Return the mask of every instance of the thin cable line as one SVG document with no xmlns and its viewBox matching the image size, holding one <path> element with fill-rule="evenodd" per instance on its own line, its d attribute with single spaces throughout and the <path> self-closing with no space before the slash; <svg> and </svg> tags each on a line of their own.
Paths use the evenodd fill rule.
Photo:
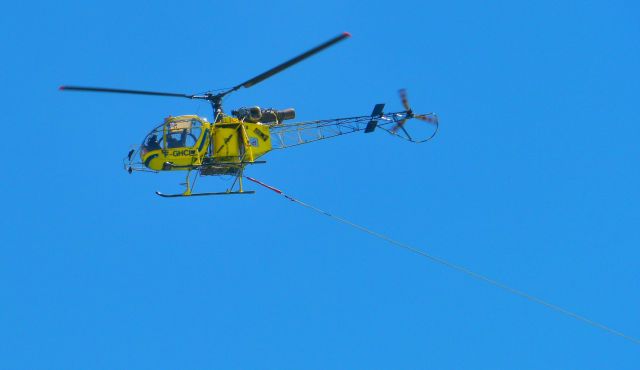
<svg viewBox="0 0 640 370">
<path fill-rule="evenodd" d="M 509 293 L 516 295 L 587 324 L 615 335 L 628 340 L 636 344 L 640 345 L 640 339 L 634 337 L 621 332 L 603 324 L 551 303 L 532 295 L 512 287 L 462 266 L 455 264 L 444 259 L 430 254 L 420 249 L 401 242 L 340 217 L 336 216 L 332 214 L 288 195 L 276 188 L 268 185 L 246 175 L 246 178 L 268 189 L 273 191 L 289 200 L 328 217 L 390 243 L 399 247 L 426 258 L 434 262 L 449 268 L 463 273 L 471 277 L 499 288 Z"/>
</svg>

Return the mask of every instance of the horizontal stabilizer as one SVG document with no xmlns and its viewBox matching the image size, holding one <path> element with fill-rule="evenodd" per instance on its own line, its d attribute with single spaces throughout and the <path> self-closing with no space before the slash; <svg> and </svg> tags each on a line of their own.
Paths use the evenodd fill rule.
<svg viewBox="0 0 640 370">
<path fill-rule="evenodd" d="M 378 123 L 377 118 L 379 118 L 382 114 L 385 104 L 376 104 L 372 112 L 371 116 L 372 118 L 368 123 L 364 131 L 365 133 L 369 133 L 374 131 Z"/>
</svg>

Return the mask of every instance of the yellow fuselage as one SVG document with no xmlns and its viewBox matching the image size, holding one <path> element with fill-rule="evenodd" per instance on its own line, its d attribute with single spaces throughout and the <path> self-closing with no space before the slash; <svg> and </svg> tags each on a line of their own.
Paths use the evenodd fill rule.
<svg viewBox="0 0 640 370">
<path fill-rule="evenodd" d="M 190 170 L 203 164 L 205 158 L 218 162 L 231 163 L 252 162 L 272 149 L 268 125 L 257 123 L 245 123 L 233 117 L 226 116 L 217 123 L 209 123 L 206 119 L 193 115 L 185 115 L 167 118 L 162 126 L 157 128 L 154 139 L 158 140 L 151 146 L 147 140 L 141 145 L 140 156 L 143 164 L 150 169 L 158 171 L 169 170 Z M 182 141 L 175 138 L 182 137 Z"/>
</svg>

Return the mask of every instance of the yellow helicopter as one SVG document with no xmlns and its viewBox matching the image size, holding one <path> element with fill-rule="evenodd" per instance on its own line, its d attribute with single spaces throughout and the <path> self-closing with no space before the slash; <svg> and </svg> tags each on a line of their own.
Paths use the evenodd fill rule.
<svg viewBox="0 0 640 370">
<path fill-rule="evenodd" d="M 401 101 L 406 110 L 393 113 L 383 113 L 384 104 L 376 104 L 370 115 L 290 123 L 283 122 L 295 118 L 295 110 L 291 108 L 282 110 L 247 107 L 232 110 L 231 115 L 224 114 L 222 103 L 223 97 L 242 88 L 248 88 L 317 53 L 351 36 L 345 32 L 243 83 L 221 92 L 198 95 L 109 88 L 73 86 L 61 86 L 60 90 L 118 93 L 189 98 L 209 101 L 214 111 L 213 123 L 198 115 L 184 115 L 166 118 L 148 134 L 140 145 L 130 151 L 125 160 L 125 169 L 130 173 L 137 171 L 187 171 L 184 192 L 177 194 L 167 194 L 156 192 L 159 196 L 169 197 L 242 194 L 251 194 L 256 192 L 244 190 L 242 182 L 244 170 L 247 165 L 267 163 L 258 159 L 273 149 L 282 149 L 360 131 L 371 133 L 378 127 L 393 135 L 415 143 L 421 143 L 432 139 L 438 131 L 438 117 L 434 113 L 414 114 L 409 105 L 405 90 L 400 90 Z M 193 188 L 198 176 L 233 176 L 231 186 L 224 192 L 193 193 Z M 426 135 L 411 136 L 405 127 L 405 123 L 412 117 L 431 124 Z"/>
</svg>

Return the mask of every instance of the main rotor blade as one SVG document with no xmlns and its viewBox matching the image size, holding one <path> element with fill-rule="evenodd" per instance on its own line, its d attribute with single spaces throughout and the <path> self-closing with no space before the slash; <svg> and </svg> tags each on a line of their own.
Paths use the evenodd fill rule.
<svg viewBox="0 0 640 370">
<path fill-rule="evenodd" d="M 159 96 L 178 97 L 182 97 L 192 99 L 193 95 L 175 93 L 157 92 L 136 90 L 120 89 L 93 87 L 67 86 L 62 86 L 58 89 L 62 90 L 79 91 L 97 92 L 120 93 L 130 94 L 147 95 Z"/>
<path fill-rule="evenodd" d="M 238 90 L 241 87 L 248 88 L 259 83 L 268 78 L 299 62 L 351 36 L 348 32 L 345 32 L 340 35 L 333 38 L 324 43 L 277 66 L 241 84 L 234 87 L 225 94 Z"/>
</svg>

